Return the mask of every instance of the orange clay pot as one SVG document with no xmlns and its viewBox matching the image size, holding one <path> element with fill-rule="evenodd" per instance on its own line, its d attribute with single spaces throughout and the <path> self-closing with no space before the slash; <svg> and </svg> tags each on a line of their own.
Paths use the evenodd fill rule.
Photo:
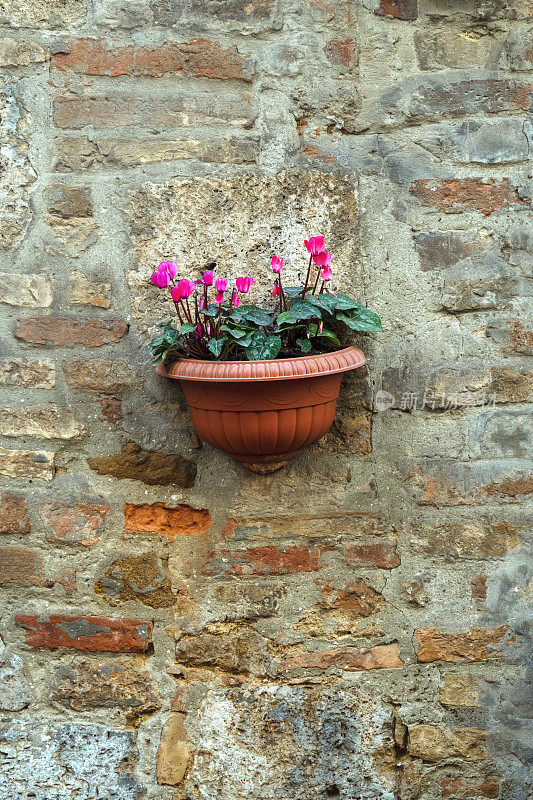
<svg viewBox="0 0 533 800">
<path fill-rule="evenodd" d="M 366 360 L 364 355 L 355 345 L 337 351 L 318 355 L 284 359 L 256 361 L 211 361 L 184 359 L 168 364 L 157 365 L 156 370 L 160 375 L 180 380 L 195 428 L 201 438 L 216 448 L 228 452 L 236 459 L 255 471 L 270 471 L 281 466 L 302 448 L 315 442 L 327 432 L 333 421 L 343 373 L 363 365 Z"/>
</svg>

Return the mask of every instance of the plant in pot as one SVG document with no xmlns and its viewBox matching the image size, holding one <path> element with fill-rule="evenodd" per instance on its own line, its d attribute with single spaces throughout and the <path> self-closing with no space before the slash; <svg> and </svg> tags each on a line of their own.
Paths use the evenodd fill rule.
<svg viewBox="0 0 533 800">
<path fill-rule="evenodd" d="M 264 308 L 245 301 L 254 278 L 238 276 L 234 286 L 208 268 L 198 280 L 178 279 L 176 262 L 165 260 L 151 277 L 152 284 L 169 291 L 176 311 L 176 319 L 159 323 L 160 333 L 150 344 L 158 374 L 180 381 L 197 433 L 209 444 L 228 453 L 255 471 L 269 471 L 280 467 L 301 449 L 323 436 L 332 425 L 343 373 L 365 364 L 365 356 L 356 346 L 342 344 L 348 331 L 377 331 L 381 329 L 380 316 L 343 293 L 332 291 L 331 254 L 325 248 L 323 236 L 316 236 L 303 243 L 309 255 L 305 283 L 286 287 L 283 280 L 283 259 L 273 255 L 271 264 L 274 277 L 272 297 Z"/>
</svg>

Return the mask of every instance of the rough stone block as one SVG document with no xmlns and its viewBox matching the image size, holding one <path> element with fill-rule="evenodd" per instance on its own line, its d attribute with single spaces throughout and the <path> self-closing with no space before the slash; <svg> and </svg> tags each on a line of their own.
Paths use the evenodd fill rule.
<svg viewBox="0 0 533 800">
<path fill-rule="evenodd" d="M 426 761 L 435 762 L 450 758 L 461 758 L 475 761 L 487 758 L 485 743 L 488 732 L 475 728 L 448 728 L 444 726 L 430 725 L 419 725 L 409 729 L 408 750 L 411 755 Z"/>
<path fill-rule="evenodd" d="M 86 187 L 73 187 L 62 184 L 55 184 L 50 186 L 45 190 L 44 194 L 47 207 L 49 213 L 64 219 L 90 217 L 93 215 L 93 211 L 90 188 Z"/>
<path fill-rule="evenodd" d="M 54 465 L 55 459 L 55 453 L 46 451 L 13 450 L 0 447 L 0 475 L 12 478 L 26 478 L 31 480 L 35 479 L 49 481 L 53 479 L 55 469 Z"/>
<path fill-rule="evenodd" d="M 477 706 L 479 697 L 477 677 L 469 674 L 451 673 L 447 673 L 443 675 L 439 690 L 439 702 L 444 705 L 449 706 L 460 706 L 473 707 Z"/>
<path fill-rule="evenodd" d="M 108 604 L 115 605 L 130 601 L 138 601 L 145 605 L 155 608 L 169 608 L 176 602 L 176 598 L 171 589 L 171 583 L 166 566 L 161 559 L 151 554 L 146 553 L 139 556 L 124 556 L 113 561 L 107 568 L 105 574 L 94 584 L 94 592 Z"/>
<path fill-rule="evenodd" d="M 12 585 L 29 587 L 34 586 L 41 587 L 46 585 L 44 570 L 44 564 L 42 554 L 36 551 L 26 547 L 13 547 L 0 547 L 0 586 L 5 586 Z"/>
<path fill-rule="evenodd" d="M 0 409 L 0 435 L 11 437 L 32 436 L 48 439 L 77 439 L 83 437 L 87 431 L 86 426 L 78 421 L 70 408 L 48 404 L 31 406 L 4 407 Z"/>
<path fill-rule="evenodd" d="M 167 454 L 142 450 L 137 444 L 129 443 L 124 448 L 122 452 L 113 456 L 96 457 L 87 459 L 90 468 L 102 475 L 110 475 L 119 479 L 127 479 L 138 480 L 149 485 L 174 485 L 189 489 L 194 485 L 197 471 L 196 464 L 177 454 Z"/>
<path fill-rule="evenodd" d="M 19 655 L 11 652 L 0 642 L 0 711 L 17 712 L 23 710 L 31 703 L 32 695 L 30 684 L 24 673 L 23 666 L 23 662 Z"/>
<path fill-rule="evenodd" d="M 378 669 L 390 669 L 402 667 L 404 663 L 398 653 L 398 644 L 394 643 L 367 648 L 358 648 L 346 647 L 335 649 L 312 652 L 303 652 L 291 655 L 279 663 L 278 669 L 280 673 L 304 670 L 325 670 L 333 668 L 349 671 L 362 671 Z"/>
<path fill-rule="evenodd" d="M 80 389 L 90 392 L 102 392 L 116 395 L 122 393 L 125 389 L 130 388 L 134 385 L 139 386 L 139 379 L 129 362 L 119 359 L 109 360 L 95 358 L 93 359 L 75 359 L 62 365 L 69 389 Z"/>
<path fill-rule="evenodd" d="M 77 795 L 85 800 L 100 800 L 103 786 L 109 797 L 115 796 L 121 800 L 139 800 L 146 791 L 135 777 L 134 771 L 138 756 L 134 735 L 131 731 L 117 730 L 103 726 L 20 719 L 3 721 L 0 731 L 3 751 L 6 757 L 6 764 L 0 779 L 0 800 L 14 800 L 13 789 L 20 790 L 19 797 L 30 796 L 38 800 L 70 800 Z"/>
<path fill-rule="evenodd" d="M 463 660 L 472 661 L 483 661 L 502 657 L 502 651 L 496 648 L 505 646 L 505 637 L 508 629 L 505 625 L 495 629 L 476 627 L 471 628 L 467 631 L 454 633 L 441 630 L 432 625 L 415 631 L 415 635 L 418 641 L 417 657 L 420 662 L 444 661 L 451 662 Z"/>
<path fill-rule="evenodd" d="M 111 284 L 97 278 L 93 279 L 76 270 L 70 274 L 69 297 L 70 302 L 74 304 L 88 305 L 106 309 L 111 307 Z"/>
<path fill-rule="evenodd" d="M 157 780 L 159 784 L 177 786 L 185 776 L 191 753 L 187 733 L 184 723 L 184 714 L 172 713 L 169 717 L 163 728 L 157 756 Z"/>
<path fill-rule="evenodd" d="M 0 302 L 13 306 L 33 308 L 45 308 L 51 305 L 53 297 L 52 282 L 50 278 L 44 275 L 28 275 L 17 273 L 0 273 Z"/>
<path fill-rule="evenodd" d="M 10 67 L 15 66 L 27 66 L 31 64 L 46 62 L 49 58 L 49 54 L 45 48 L 37 42 L 29 40 L 20 40 L 8 37 L 2 37 L 0 44 L 0 66 Z"/>
<path fill-rule="evenodd" d="M 512 206 L 516 208 L 527 206 L 527 201 L 521 198 L 516 187 L 512 186 L 508 178 L 502 178 L 501 181 L 493 180 L 484 181 L 479 179 L 462 178 L 458 179 L 415 180 L 411 185 L 410 191 L 423 205 L 431 206 L 442 212 L 455 214 L 467 211 L 477 211 L 483 214 L 488 215 Z"/>
<path fill-rule="evenodd" d="M 40 389 L 53 389 L 55 385 L 55 365 L 49 361 L 32 359 L 28 360 L 17 358 L 11 358 L 0 361 L 0 385 Z"/>
<path fill-rule="evenodd" d="M 26 499 L 20 495 L 8 493 L 2 493 L 0 496 L 0 534 L 26 534 L 30 532 L 31 526 Z"/>
</svg>

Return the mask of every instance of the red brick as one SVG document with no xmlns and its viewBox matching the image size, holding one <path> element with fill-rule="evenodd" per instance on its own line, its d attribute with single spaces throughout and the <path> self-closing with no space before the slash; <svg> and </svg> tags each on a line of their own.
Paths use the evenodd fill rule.
<svg viewBox="0 0 533 800">
<path fill-rule="evenodd" d="M 44 502 L 41 506 L 41 517 L 50 530 L 47 534 L 47 541 L 62 541 L 68 543 L 76 543 L 86 546 L 93 545 L 101 540 L 97 534 L 101 532 L 105 517 L 109 509 L 108 505 L 82 503 Z"/>
<path fill-rule="evenodd" d="M 10 584 L 21 586 L 45 586 L 44 566 L 41 554 L 26 547 L 14 547 L 0 547 L 0 585 L 4 586 Z"/>
<path fill-rule="evenodd" d="M 385 569 L 391 569 L 400 566 L 401 562 L 396 550 L 396 544 L 386 544 L 377 543 L 373 544 L 351 544 L 344 547 L 346 561 L 351 564 L 366 564 Z"/>
<path fill-rule="evenodd" d="M 327 42 L 324 48 L 324 52 L 331 63 L 337 66 L 345 67 L 348 71 L 352 71 L 358 64 L 359 60 L 359 49 L 356 41 L 352 38 L 341 39 L 333 38 Z"/>
<path fill-rule="evenodd" d="M 262 574 L 278 575 L 317 571 L 326 565 L 319 563 L 323 548 L 311 548 L 301 545 L 285 546 L 264 546 L 252 548 L 242 551 L 236 551 L 224 550 L 218 553 L 211 552 L 203 571 L 205 575 L 225 574 L 229 575 Z"/>
<path fill-rule="evenodd" d="M 423 204 L 432 206 L 446 213 L 459 213 L 469 209 L 477 211 L 487 215 L 496 212 L 509 205 L 527 205 L 526 201 L 521 199 L 516 188 L 511 186 L 508 178 L 504 178 L 499 182 L 491 180 L 484 181 L 476 179 L 439 179 L 433 180 L 425 179 L 413 181 L 409 191 L 420 200 Z"/>
<path fill-rule="evenodd" d="M 110 343 L 115 343 L 121 340 L 128 330 L 128 326 L 125 321 L 118 319 L 81 319 L 77 317 L 61 316 L 36 316 L 34 317 L 24 317 L 20 319 L 14 334 L 17 339 L 28 343 L 52 346 L 69 346 L 80 345 L 88 347 L 97 347 Z"/>
<path fill-rule="evenodd" d="M 487 597 L 487 577 L 481 574 L 474 577 L 471 581 L 471 595 L 477 610 L 482 610 L 484 607 L 484 602 Z"/>
<path fill-rule="evenodd" d="M 380 0 L 379 8 L 375 13 L 382 16 L 389 16 L 400 20 L 411 21 L 418 19 L 418 0 Z"/>
<path fill-rule="evenodd" d="M 499 779 L 493 777 L 489 777 L 480 784 L 474 785 L 465 784 L 461 778 L 443 778 L 441 782 L 442 798 L 452 798 L 455 800 L 470 798 L 488 798 L 494 800 L 500 796 L 500 783 Z"/>
<path fill-rule="evenodd" d="M 146 46 L 124 45 L 101 39 L 80 38 L 69 42 L 68 47 L 69 53 L 54 54 L 51 61 L 52 67 L 61 70 L 70 70 L 88 75 L 101 76 L 118 76 L 122 75 L 158 77 L 170 73 L 176 73 L 190 77 L 251 80 L 251 70 L 247 58 L 240 55 L 235 47 L 223 48 L 219 42 L 198 38 L 182 42 L 166 42 L 161 45 Z"/>
<path fill-rule="evenodd" d="M 472 627 L 467 631 L 455 633 L 438 630 L 435 625 L 417 629 L 415 633 L 418 643 L 417 657 L 420 662 L 444 661 L 453 662 L 462 660 L 475 661 L 482 661 L 502 657 L 503 653 L 494 649 L 494 645 L 502 645 L 508 629 L 505 625 L 495 629 L 476 627 Z"/>
<path fill-rule="evenodd" d="M 348 647 L 316 652 L 298 653 L 290 656 L 280 663 L 278 667 L 278 672 L 286 672 L 294 670 L 309 669 L 325 670 L 331 667 L 347 670 L 364 670 L 397 668 L 405 665 L 398 653 L 398 643 L 393 643 L 362 649 Z"/>
<path fill-rule="evenodd" d="M 0 534 L 26 534 L 30 532 L 31 526 L 26 501 L 22 496 L 8 493 L 3 493 L 0 497 Z"/>
<path fill-rule="evenodd" d="M 175 507 L 168 507 L 163 503 L 159 502 L 152 504 L 125 504 L 124 508 L 125 522 L 125 530 L 132 532 L 153 532 L 172 537 L 179 535 L 199 535 L 204 533 L 209 529 L 211 522 L 211 516 L 208 510 L 194 508 L 188 505 L 182 504 Z"/>
<path fill-rule="evenodd" d="M 14 621 L 17 625 L 26 629 L 26 644 L 36 647 L 57 648 L 64 647 L 83 651 L 100 652 L 146 652 L 151 648 L 152 626 L 150 622 L 133 619 L 112 619 L 88 616 L 70 616 L 59 614 L 42 615 L 17 614 Z"/>
<path fill-rule="evenodd" d="M 328 610 L 337 610 L 348 611 L 357 616 L 366 617 L 376 613 L 385 603 L 383 596 L 378 592 L 366 584 L 364 580 L 359 578 L 349 583 L 344 589 L 334 589 L 329 582 L 325 584 L 322 590 L 322 597 L 321 606 Z"/>
</svg>

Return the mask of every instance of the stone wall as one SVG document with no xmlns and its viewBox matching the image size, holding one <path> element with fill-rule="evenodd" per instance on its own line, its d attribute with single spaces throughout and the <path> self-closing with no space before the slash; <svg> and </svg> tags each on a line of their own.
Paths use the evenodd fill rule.
<svg viewBox="0 0 533 800">
<path fill-rule="evenodd" d="M 530 490 L 527 416 L 532 336 L 527 320 L 532 255 L 530 170 L 533 6 L 529 0 L 100 0 L 0 0 L 0 198 L 0 388 L 0 591 L 2 600 L 0 672 L 0 798 L 47 800 L 363 800 L 526 800 L 528 747 L 528 552 L 526 503 Z M 255 270 L 258 295 L 267 286 L 271 252 L 283 253 L 293 277 L 303 266 L 303 235 L 325 234 L 344 286 L 382 314 L 384 332 L 361 338 L 369 366 L 345 380 L 336 423 L 326 438 L 278 474 L 256 476 L 197 441 L 179 387 L 155 376 L 145 347 L 155 321 L 170 309 L 146 278 L 164 256 L 196 270 L 215 258 L 230 276 Z"/>
</svg>

